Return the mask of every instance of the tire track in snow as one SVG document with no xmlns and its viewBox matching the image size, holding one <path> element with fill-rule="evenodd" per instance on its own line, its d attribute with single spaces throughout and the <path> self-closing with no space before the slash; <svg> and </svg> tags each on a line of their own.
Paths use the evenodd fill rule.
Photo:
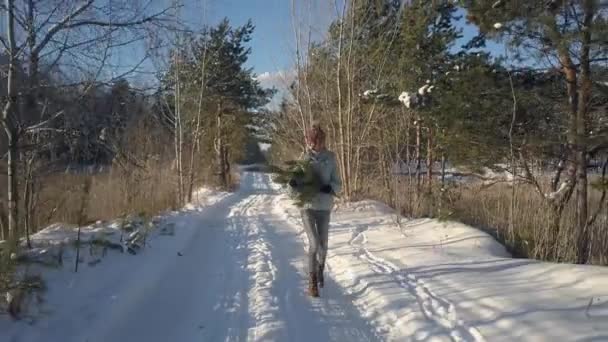
<svg viewBox="0 0 608 342">
<path fill-rule="evenodd" d="M 365 322 L 357 317 L 357 311 L 350 307 L 340 293 L 334 291 L 328 299 L 312 300 L 304 293 L 302 271 L 298 266 L 302 266 L 305 259 L 299 244 L 298 236 L 283 235 L 282 226 L 288 223 L 272 214 L 278 196 L 267 175 L 248 173 L 244 177 L 242 190 L 246 196 L 228 212 L 228 228 L 233 232 L 232 236 L 237 252 L 245 254 L 245 263 L 239 266 L 247 280 L 248 289 L 240 310 L 245 313 L 228 323 L 236 333 L 230 333 L 226 341 L 357 341 L 377 341 L 369 337 Z M 294 257 L 298 260 L 298 264 L 292 264 Z"/>
<path fill-rule="evenodd" d="M 257 213 L 255 207 L 260 203 L 261 195 L 252 194 L 246 203 L 234 209 L 231 215 L 239 219 L 234 220 L 235 229 L 246 229 L 245 239 L 242 243 L 246 244 L 248 251 L 248 261 L 245 269 L 249 274 L 250 287 L 248 293 L 248 309 L 250 318 L 247 341 L 255 341 L 273 339 L 284 334 L 284 325 L 280 315 L 277 300 L 272 293 L 273 283 L 276 279 L 277 268 L 272 262 L 273 258 L 269 244 L 264 238 L 260 222 L 256 219 Z"/>
<path fill-rule="evenodd" d="M 249 252 L 247 243 L 248 229 L 247 220 L 245 216 L 253 204 L 253 197 L 249 196 L 244 198 L 238 203 L 231 208 L 227 216 L 227 222 L 230 239 L 225 242 L 229 245 L 226 253 L 232 254 L 236 263 L 230 273 L 231 277 L 223 279 L 227 282 L 224 288 L 226 301 L 222 306 L 227 312 L 233 313 L 228 317 L 227 330 L 224 341 L 228 342 L 237 341 L 242 341 L 246 339 L 250 318 L 248 314 L 248 307 L 249 305 L 248 294 L 249 275 L 243 271 L 248 267 Z"/>
<path fill-rule="evenodd" d="M 268 244 L 277 271 L 275 279 L 270 290 L 274 297 L 279 316 L 283 323 L 283 328 L 272 335 L 266 333 L 263 340 L 282 341 L 367 341 L 371 342 L 379 341 L 370 323 L 364 319 L 348 297 L 340 289 L 328 273 L 321 298 L 310 298 L 306 292 L 306 260 L 305 237 L 295 232 L 290 219 L 286 219 L 281 212 L 283 198 L 272 185 L 270 178 L 264 174 L 256 174 L 257 188 L 262 191 L 252 211 L 252 219 L 259 228 L 261 236 Z"/>
<path fill-rule="evenodd" d="M 367 242 L 367 237 L 365 233 L 367 227 L 360 227 L 353 229 L 353 234 L 349 244 L 354 248 L 358 248 L 357 256 L 369 264 L 374 272 L 392 277 L 400 286 L 408 291 L 415 296 L 424 315 L 428 320 L 433 322 L 439 327 L 446 331 L 454 342 L 484 342 L 485 340 L 476 328 L 468 326 L 464 321 L 458 319 L 454 305 L 447 300 L 433 293 L 427 285 L 421 280 L 411 274 L 406 274 L 400 270 L 397 266 L 386 260 L 371 253 L 365 246 Z M 417 336 L 417 338 L 425 339 L 429 336 Z"/>
</svg>

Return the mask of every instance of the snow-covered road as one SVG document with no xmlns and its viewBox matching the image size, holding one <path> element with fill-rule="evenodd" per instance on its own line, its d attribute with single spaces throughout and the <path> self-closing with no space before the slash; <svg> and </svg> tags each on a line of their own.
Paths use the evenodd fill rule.
<svg viewBox="0 0 608 342">
<path fill-rule="evenodd" d="M 9 341 L 127 341 L 131 342 L 206 341 L 377 341 L 372 328 L 334 282 L 329 279 L 321 299 L 311 299 L 305 294 L 304 245 L 300 235 L 284 220 L 272 213 L 278 197 L 265 174 L 245 173 L 239 192 L 224 197 L 209 205 L 175 216 L 176 238 L 153 241 L 151 249 L 131 259 L 141 258 L 140 262 L 119 271 L 104 260 L 105 268 L 85 269 L 75 276 L 66 272 L 49 282 L 52 287 L 73 288 L 57 294 L 51 287 L 50 297 L 64 297 L 64 301 L 57 299 L 57 306 L 69 306 L 30 326 L 24 325 L 10 337 Z M 98 283 L 84 282 L 74 285 L 74 281 L 87 277 L 96 278 Z M 123 278 L 109 276 L 114 273 L 125 273 Z M 96 271 L 103 273 L 99 277 L 87 273 Z"/>
<path fill-rule="evenodd" d="M 375 340 L 369 328 L 347 298 L 341 294 L 336 285 L 330 282 L 322 300 L 310 300 L 304 293 L 303 247 L 301 240 L 285 222 L 271 214 L 276 195 L 265 175 L 250 173 L 244 175 L 241 190 L 217 203 L 199 216 L 195 214 L 188 223 L 193 231 L 184 247 L 179 250 L 180 256 L 159 274 L 155 283 L 145 286 L 145 296 L 140 296 L 123 310 L 117 310 L 79 340 L 96 341 L 317 341 L 362 341 Z"/>
<path fill-rule="evenodd" d="M 365 201 L 340 207 L 334 214 L 330 231 L 329 276 L 319 299 L 306 296 L 305 241 L 297 211 L 266 174 L 244 172 L 238 193 L 209 195 L 206 203 L 195 204 L 168 219 L 176 226 L 176 236 L 157 237 L 140 256 L 117 255 L 93 268 L 84 268 L 77 275 L 68 270 L 49 272 L 48 313 L 33 324 L 0 322 L 0 341 L 90 341 L 162 342 L 169 341 L 493 341 L 608 341 L 608 272 L 606 268 L 550 264 L 509 258 L 503 248 L 485 234 L 464 225 L 426 220 L 402 221 L 388 208 L 376 202 Z"/>
</svg>

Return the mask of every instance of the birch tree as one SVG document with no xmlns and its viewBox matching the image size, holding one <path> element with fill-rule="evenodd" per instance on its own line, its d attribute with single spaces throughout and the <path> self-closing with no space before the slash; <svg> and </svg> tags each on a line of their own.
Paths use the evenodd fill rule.
<svg viewBox="0 0 608 342">
<path fill-rule="evenodd" d="M 6 98 L 3 102 L 2 123 L 7 139 L 7 174 L 8 224 L 9 236 L 13 246 L 22 234 L 19 230 L 20 224 L 17 164 L 20 157 L 21 142 L 25 136 L 44 129 L 62 113 L 58 112 L 41 114 L 43 101 L 40 97 L 45 85 L 40 82 L 40 75 L 69 67 L 74 73 L 71 79 L 80 84 L 81 72 L 86 71 L 90 76 L 86 83 L 90 85 L 94 79 L 101 78 L 105 69 L 109 64 L 109 56 L 112 51 L 147 37 L 152 27 L 165 27 L 169 9 L 154 11 L 151 2 L 144 3 L 137 1 L 108 1 L 90 0 L 78 1 L 62 0 L 50 2 L 43 2 L 31 0 L 6 0 L 0 9 L 6 20 L 6 35 L 0 36 L 0 42 L 8 59 L 8 65 L 6 77 Z M 24 75 L 22 83 L 17 81 L 17 67 L 22 68 Z M 127 73 L 141 65 L 141 61 L 135 61 L 134 65 Z"/>
</svg>

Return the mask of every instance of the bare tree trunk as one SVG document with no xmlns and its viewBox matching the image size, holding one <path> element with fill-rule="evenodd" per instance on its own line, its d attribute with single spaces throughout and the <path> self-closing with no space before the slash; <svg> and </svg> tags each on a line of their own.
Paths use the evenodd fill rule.
<svg viewBox="0 0 608 342">
<path fill-rule="evenodd" d="M 352 178 L 352 155 L 353 143 L 352 139 L 353 125 L 352 115 L 353 111 L 353 99 L 355 95 L 354 73 L 356 54 L 353 58 L 353 49 L 355 33 L 355 1 L 352 1 L 350 18 L 351 24 L 350 22 L 351 29 L 346 68 L 347 86 L 348 87 L 347 98 L 346 127 L 346 132 L 345 161 L 345 177 L 348 181 L 347 199 L 349 199 L 357 185 L 352 182 L 358 177 Z"/>
<path fill-rule="evenodd" d="M 567 137 L 568 146 L 567 153 L 568 166 L 566 179 L 563 183 L 563 189 L 559 195 L 550 204 L 558 215 L 554 214 L 556 218 L 551 226 L 550 224 L 548 235 L 550 235 L 549 244 L 550 253 L 554 253 L 557 246 L 557 237 L 559 234 L 561 215 L 566 204 L 570 200 L 579 180 L 580 164 L 578 163 L 586 161 L 585 156 L 580 153 L 582 136 L 579 133 L 579 108 L 578 110 L 579 99 L 577 85 L 577 68 L 574 64 L 567 49 L 561 48 L 559 52 L 559 57 L 566 80 L 567 94 L 570 107 Z M 581 210 L 586 213 L 585 205 L 581 202 L 581 208 L 577 208 L 577 223 L 581 223 Z M 581 200 L 586 197 L 586 184 L 585 190 L 577 193 Z M 581 180 L 586 181 L 586 168 L 583 177 Z M 561 168 L 555 176 L 559 178 L 561 172 Z M 578 226 L 579 230 L 584 229 L 584 226 Z"/>
<path fill-rule="evenodd" d="M 232 183 L 232 179 L 230 171 L 231 167 L 230 168 L 229 155 L 229 149 L 228 147 L 225 143 L 223 146 L 223 160 L 224 164 L 223 166 L 224 182 L 226 187 L 229 187 Z"/>
<path fill-rule="evenodd" d="M 343 192 L 346 199 L 349 200 L 350 190 L 350 181 L 347 177 L 347 166 L 345 160 L 346 156 L 345 149 L 345 137 L 344 122 L 342 104 L 341 74 L 342 64 L 342 50 L 345 13 L 345 9 L 348 1 L 345 1 L 340 22 L 338 47 L 337 70 L 336 79 L 338 100 L 338 127 L 339 155 L 340 171 L 343 184 Z"/>
<path fill-rule="evenodd" d="M 28 73 L 28 86 L 26 98 L 26 110 L 33 114 L 38 111 L 39 87 L 39 53 L 36 48 L 37 40 L 37 35 L 34 21 L 35 3 L 33 0 L 28 0 L 27 20 L 26 24 L 28 37 L 27 41 L 30 51 Z M 24 199 L 23 203 L 24 215 L 23 215 L 27 246 L 31 249 L 30 235 L 32 231 L 32 218 L 34 209 L 33 202 L 35 194 L 35 184 L 36 180 L 33 175 L 34 164 L 36 157 L 36 150 L 26 153 L 24 164 L 25 177 L 24 182 Z M 36 146 L 39 142 L 38 133 L 34 133 L 29 137 Z M 44 120 L 42 112 L 39 116 L 40 121 Z"/>
<path fill-rule="evenodd" d="M 411 111 L 407 110 L 405 134 L 405 138 L 406 142 L 405 146 L 406 150 L 406 156 L 407 176 L 408 180 L 407 187 L 407 199 L 406 201 L 408 209 L 408 215 L 412 215 L 412 197 L 413 183 L 411 165 L 412 161 L 411 142 L 411 130 L 412 120 Z"/>
<path fill-rule="evenodd" d="M 561 254 L 558 248 L 558 238 L 560 234 L 561 228 L 561 221 L 563 213 L 565 206 L 560 204 L 549 205 L 551 214 L 550 217 L 553 219 L 549 223 L 548 230 L 545 234 L 547 240 L 545 244 L 538 244 L 543 250 L 535 252 L 538 258 L 540 251 L 540 256 L 547 259 L 554 260 Z"/>
<path fill-rule="evenodd" d="M 177 205 L 182 207 L 184 198 L 184 188 L 183 175 L 182 160 L 183 138 L 181 116 L 181 92 L 180 69 L 181 59 L 180 61 L 181 50 L 180 37 L 178 37 L 177 50 L 175 57 L 175 104 L 174 127 L 174 137 L 175 159 L 175 164 L 177 175 Z"/>
<path fill-rule="evenodd" d="M 291 0 L 292 18 L 295 42 L 296 72 L 297 75 L 305 75 L 305 77 L 297 77 L 297 87 L 295 91 L 295 102 L 297 106 L 298 112 L 300 115 L 299 122 L 302 132 L 306 132 L 310 123 L 312 123 L 312 112 L 311 108 L 308 108 L 308 119 L 306 119 L 306 115 L 302 106 L 302 102 L 304 101 L 301 96 L 302 88 L 309 94 L 307 72 L 303 73 L 301 52 L 300 33 L 295 23 L 297 22 L 296 12 L 296 0 Z M 308 101 L 310 104 L 310 96 L 308 96 Z M 307 65 L 305 70 L 308 70 Z"/>
<path fill-rule="evenodd" d="M 446 160 L 445 153 L 442 149 L 441 154 L 441 187 L 439 193 L 438 202 L 439 200 L 438 207 L 438 212 L 440 217 L 444 216 L 443 215 L 444 202 L 444 198 L 446 194 L 445 180 L 446 172 Z"/>
<path fill-rule="evenodd" d="M 33 176 L 33 162 L 34 156 L 30 156 L 25 162 L 24 197 L 24 227 L 26 236 L 26 240 L 28 248 L 32 248 L 30 238 L 30 234 L 32 230 L 32 225 L 31 220 L 33 212 L 34 181 Z"/>
<path fill-rule="evenodd" d="M 587 262 L 587 249 L 589 241 L 589 227 L 587 226 L 588 212 L 588 190 L 587 167 L 587 153 L 585 144 L 581 138 L 577 147 L 575 159 L 577 167 L 577 186 L 576 190 L 577 224 L 577 247 L 578 263 L 583 264 Z M 580 135 L 585 134 L 586 121 L 582 112 L 577 119 L 577 130 Z"/>
<path fill-rule="evenodd" d="M 412 185 L 411 174 L 411 145 L 410 147 L 411 139 L 410 135 L 411 123 L 411 117 L 409 111 L 408 112 L 406 121 L 405 134 L 405 138 L 406 144 L 405 142 L 406 154 L 406 162 L 408 175 L 410 186 Z"/>
<path fill-rule="evenodd" d="M 8 216 L 9 239 L 15 247 L 20 235 L 19 226 L 19 209 L 18 202 L 19 204 L 17 175 L 18 151 L 15 134 L 11 133 L 7 133 L 9 143 L 7 157 L 7 170 L 8 186 L 7 190 Z"/>
<path fill-rule="evenodd" d="M 421 163 L 422 159 L 421 150 L 421 131 L 422 129 L 419 117 L 416 121 L 416 144 L 415 149 L 416 169 L 415 173 L 416 183 L 416 195 L 417 199 L 419 199 L 421 184 Z"/>
<path fill-rule="evenodd" d="M 17 56 L 14 27 L 15 19 L 14 11 L 15 7 L 14 0 L 6 0 L 5 5 L 7 13 L 7 32 L 9 45 L 7 50 L 8 58 L 7 89 L 7 100 L 3 110 L 2 123 L 6 133 L 8 149 L 7 154 L 7 198 L 9 242 L 10 248 L 15 249 L 19 237 L 18 224 L 18 195 L 16 166 L 18 154 L 18 117 L 16 105 L 17 91 L 16 86 L 16 70 Z"/>
<path fill-rule="evenodd" d="M 587 227 L 591 228 L 593 226 L 601 212 L 605 204 L 608 191 L 608 186 L 606 176 L 608 169 L 608 159 L 607 157 L 602 166 L 601 171 L 601 177 L 598 183 L 603 185 L 600 198 L 596 209 L 593 213 L 589 218 L 587 222 Z M 590 238 L 588 252 L 589 256 L 588 259 L 591 263 L 594 255 L 595 246 L 606 240 L 602 238 L 602 233 L 599 229 L 596 231 L 592 231 Z M 600 252 L 600 260 L 602 256 Z"/>
<path fill-rule="evenodd" d="M 427 193 L 430 194 L 432 193 L 433 177 L 433 160 L 434 162 L 433 149 L 434 140 L 433 132 L 433 128 L 431 126 L 428 130 L 427 149 Z"/>
<path fill-rule="evenodd" d="M 183 203 L 183 189 L 184 191 L 183 182 L 182 156 L 182 136 L 180 119 L 179 118 L 181 115 L 178 108 L 178 105 L 176 105 L 176 114 L 174 128 L 175 160 L 175 164 L 177 175 L 177 202 L 180 207 Z M 176 96 L 176 104 L 179 98 L 180 97 Z"/>
<path fill-rule="evenodd" d="M 509 72 L 509 77 L 510 85 L 512 93 L 513 103 L 512 118 L 509 131 L 509 139 L 511 158 L 511 171 L 513 179 L 511 186 L 511 197 L 509 211 L 509 227 L 508 232 L 509 236 L 508 238 L 511 243 L 514 243 L 515 239 L 514 215 L 516 199 L 516 188 L 517 184 L 515 180 L 516 180 L 516 162 L 514 146 L 513 133 L 516 121 L 517 115 L 517 106 L 518 104 L 516 95 L 511 74 Z"/>
<path fill-rule="evenodd" d="M 85 225 L 88 220 L 87 215 L 88 204 L 90 191 L 91 188 L 92 178 L 90 175 L 86 175 L 84 179 L 82 191 L 82 196 L 80 204 L 77 223 L 78 223 L 78 228 L 76 244 L 76 252 L 75 265 L 74 272 L 78 272 L 78 268 L 80 260 L 81 229 L 81 227 Z"/>
<path fill-rule="evenodd" d="M 226 152 L 223 139 L 222 124 L 222 106 L 221 101 L 218 105 L 216 128 L 217 133 L 216 138 L 215 144 L 216 158 L 217 170 L 218 182 L 221 187 L 226 188 L 228 185 L 226 171 Z"/>
<path fill-rule="evenodd" d="M 206 86 L 206 62 L 207 46 L 206 44 L 203 53 L 203 63 L 201 69 L 201 83 L 199 95 L 198 107 L 195 132 L 194 130 L 191 152 L 188 181 L 188 202 L 192 201 L 193 190 L 194 184 L 194 160 L 196 155 L 200 155 L 200 143 L 201 133 L 202 113 L 202 109 L 205 86 Z"/>
<path fill-rule="evenodd" d="M 395 161 L 391 166 L 391 171 L 392 171 L 392 165 L 399 166 L 395 173 L 391 172 L 391 177 L 392 177 L 393 181 L 393 190 L 395 202 L 396 203 L 395 207 L 401 215 L 403 211 L 400 195 L 400 182 L 402 177 L 402 167 L 403 163 L 401 146 L 400 141 L 400 133 L 403 129 L 402 121 L 397 114 L 396 119 L 397 125 L 395 125 L 394 138 L 394 149 L 395 155 L 394 157 Z"/>
<path fill-rule="evenodd" d="M 4 240 L 8 240 L 9 236 L 7 217 L 7 216 L 4 205 L 0 205 L 0 229 L 1 239 Z"/>
<path fill-rule="evenodd" d="M 577 262 L 581 264 L 587 263 L 589 254 L 590 236 L 590 228 L 587 224 L 588 218 L 588 193 L 587 162 L 588 110 L 592 88 L 590 61 L 591 27 L 593 23 L 594 9 L 593 0 L 585 0 L 583 5 L 584 9 L 584 15 L 582 35 L 581 64 L 581 85 L 576 126 L 578 139 L 576 153 L 577 175 L 577 224 L 578 228 L 577 245 Z"/>
<path fill-rule="evenodd" d="M 391 157 L 387 158 L 387 154 L 386 152 L 388 145 L 385 139 L 385 135 L 380 135 L 381 143 L 379 147 L 378 152 L 380 158 L 381 176 L 385 193 L 388 195 L 388 204 L 394 207 L 394 200 L 390 186 L 390 170 L 388 166 L 390 158 Z"/>
<path fill-rule="evenodd" d="M 441 156 L 441 183 L 442 191 L 445 187 L 445 183 L 446 169 L 446 158 L 444 153 L 442 153 Z"/>
<path fill-rule="evenodd" d="M 429 125 L 428 131 L 427 144 L 427 162 L 426 160 L 427 168 L 427 176 L 426 174 L 427 182 L 427 186 L 426 191 L 428 202 L 428 215 L 433 218 L 434 214 L 434 210 L 435 200 L 433 197 L 432 186 L 433 188 L 433 168 L 434 156 L 433 152 L 434 136 L 433 128 Z"/>
<path fill-rule="evenodd" d="M 194 189 L 194 161 L 197 155 L 200 155 L 200 114 L 197 118 L 197 122 L 195 130 L 193 136 L 190 157 L 190 163 L 188 173 L 188 182 L 187 201 L 191 203 Z"/>
</svg>

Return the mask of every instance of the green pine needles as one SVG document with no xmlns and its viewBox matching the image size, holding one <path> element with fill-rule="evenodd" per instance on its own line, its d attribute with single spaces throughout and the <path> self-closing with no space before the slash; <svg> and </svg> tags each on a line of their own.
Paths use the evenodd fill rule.
<svg viewBox="0 0 608 342">
<path fill-rule="evenodd" d="M 277 184 L 288 185 L 291 179 L 296 180 L 297 185 L 291 192 L 292 197 L 296 206 L 301 207 L 305 206 L 307 203 L 311 203 L 314 197 L 318 194 L 321 186 L 321 182 L 310 161 L 301 160 L 299 161 L 291 161 L 285 162 L 286 166 L 283 168 L 275 166 L 271 166 L 271 172 L 274 174 L 273 179 Z"/>
</svg>

